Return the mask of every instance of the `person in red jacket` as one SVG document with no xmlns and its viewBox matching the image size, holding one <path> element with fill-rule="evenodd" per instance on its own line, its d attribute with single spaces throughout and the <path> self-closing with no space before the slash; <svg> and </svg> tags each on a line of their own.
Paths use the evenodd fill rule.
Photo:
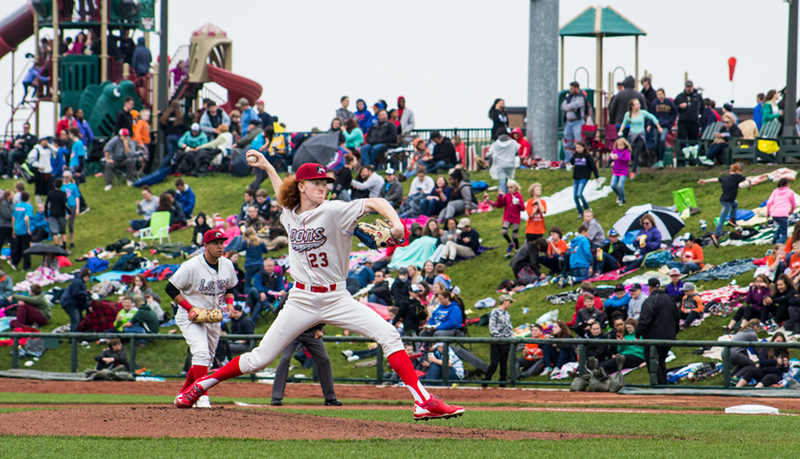
<svg viewBox="0 0 800 459">
<path fill-rule="evenodd" d="M 521 129 L 517 127 L 512 130 L 510 137 L 516 141 L 520 146 L 519 150 L 518 155 L 521 161 L 525 166 L 530 167 L 532 158 L 532 151 L 530 143 L 526 140 L 522 133 Z"/>
<path fill-rule="evenodd" d="M 593 293 L 594 291 L 591 282 L 583 281 L 580 286 L 581 294 L 576 302 L 575 312 L 571 321 L 566 324 L 571 327 L 575 325 L 579 311 L 585 307 L 584 300 L 584 293 Z M 603 310 L 603 302 L 601 298 L 595 295 L 594 300 L 594 307 L 598 309 Z"/>
<path fill-rule="evenodd" d="M 68 131 L 72 127 L 78 128 L 76 120 L 73 115 L 73 109 L 68 106 L 63 108 L 63 116 L 57 124 L 56 131 L 56 137 L 60 136 L 61 131 Z"/>
<path fill-rule="evenodd" d="M 520 187 L 516 181 L 509 179 L 506 184 L 508 193 L 504 194 L 500 191 L 496 202 L 489 201 L 491 205 L 497 208 L 504 208 L 504 213 L 502 219 L 502 234 L 505 239 L 509 243 L 507 253 L 509 254 L 519 247 L 518 233 L 521 221 L 521 212 L 525 212 L 525 203 L 519 191 Z M 508 232 L 509 227 L 512 227 L 512 237 L 509 237 Z M 486 195 L 486 199 L 488 202 L 488 195 Z"/>
</svg>

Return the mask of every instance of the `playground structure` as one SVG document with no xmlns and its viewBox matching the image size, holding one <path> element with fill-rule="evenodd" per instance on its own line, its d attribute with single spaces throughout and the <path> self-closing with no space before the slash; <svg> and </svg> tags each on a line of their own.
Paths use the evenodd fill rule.
<svg viewBox="0 0 800 459">
<path fill-rule="evenodd" d="M 153 64 L 153 72 L 138 76 L 127 63 L 116 61 L 109 53 L 109 41 L 119 39 L 125 30 L 131 34 L 142 27 L 141 2 L 130 0 L 93 0 L 99 8 L 77 15 L 74 11 L 74 2 L 70 0 L 26 0 L 26 4 L 0 21 L 0 59 L 11 52 L 12 57 L 20 44 L 34 36 L 36 52 L 19 72 L 12 67 L 13 85 L 5 100 L 12 110 L 4 131 L 5 142 L 21 131 L 23 122 L 30 122 L 39 136 L 39 110 L 41 103 L 54 103 L 54 126 L 62 114 L 63 106 L 83 109 L 86 118 L 98 138 L 112 136 L 116 112 L 122 108 L 126 96 L 134 97 L 136 110 L 151 109 L 159 106 L 157 98 L 158 64 Z M 213 99 L 229 112 L 240 98 L 245 97 L 252 105 L 261 94 L 263 88 L 254 81 L 232 73 L 232 41 L 224 31 L 211 24 L 206 24 L 192 34 L 190 46 L 180 46 L 167 71 L 173 70 L 179 63 L 177 56 L 189 49 L 186 59 L 190 64 L 191 70 L 170 95 L 168 103 L 178 99 L 186 111 L 196 111 L 202 95 Z M 59 47 L 65 30 L 93 31 L 100 42 L 100 53 L 91 55 L 77 54 L 59 55 Z M 15 90 L 34 63 L 43 66 L 42 75 L 49 77 L 47 82 L 36 79 L 34 95 L 23 103 L 15 100 Z M 49 27 L 53 30 L 52 51 L 45 55 L 40 40 L 40 31 Z M 203 88 L 203 84 L 213 82 L 227 89 L 229 100 L 225 104 L 222 98 Z M 152 116 L 152 129 L 156 130 L 157 116 Z M 149 32 L 145 32 L 145 41 L 149 47 Z"/>
</svg>

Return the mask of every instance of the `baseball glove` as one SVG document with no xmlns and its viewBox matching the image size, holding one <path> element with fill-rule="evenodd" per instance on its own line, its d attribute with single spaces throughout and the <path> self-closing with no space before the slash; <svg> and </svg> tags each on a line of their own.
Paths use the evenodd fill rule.
<svg viewBox="0 0 800 459">
<path fill-rule="evenodd" d="M 222 310 L 216 309 L 211 310 L 207 309 L 199 308 L 194 307 L 189 314 L 190 320 L 194 323 L 217 323 L 222 322 L 223 318 Z"/>
<path fill-rule="evenodd" d="M 382 248 L 393 247 L 401 244 L 403 240 L 399 241 L 393 237 L 391 233 L 392 227 L 386 220 L 377 220 L 371 224 L 363 222 L 358 223 L 354 232 L 355 236 L 370 249 L 375 250 Z"/>
</svg>

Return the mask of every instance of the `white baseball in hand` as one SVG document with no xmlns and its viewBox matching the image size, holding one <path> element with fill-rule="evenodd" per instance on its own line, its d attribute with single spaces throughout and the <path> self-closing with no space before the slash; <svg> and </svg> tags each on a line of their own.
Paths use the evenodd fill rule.
<svg viewBox="0 0 800 459">
<path fill-rule="evenodd" d="M 254 155 L 249 155 L 251 156 L 247 156 L 247 159 L 249 163 L 257 163 L 258 161 L 258 157 Z"/>
</svg>

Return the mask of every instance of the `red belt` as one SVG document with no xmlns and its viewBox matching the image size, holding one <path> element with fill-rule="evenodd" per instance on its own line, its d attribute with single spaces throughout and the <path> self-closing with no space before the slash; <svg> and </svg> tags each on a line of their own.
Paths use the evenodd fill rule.
<svg viewBox="0 0 800 459">
<path fill-rule="evenodd" d="M 331 284 L 328 286 L 308 286 L 299 282 L 295 282 L 295 287 L 308 291 L 315 293 L 325 293 L 329 291 L 335 291 L 337 287 L 336 284 Z"/>
</svg>

